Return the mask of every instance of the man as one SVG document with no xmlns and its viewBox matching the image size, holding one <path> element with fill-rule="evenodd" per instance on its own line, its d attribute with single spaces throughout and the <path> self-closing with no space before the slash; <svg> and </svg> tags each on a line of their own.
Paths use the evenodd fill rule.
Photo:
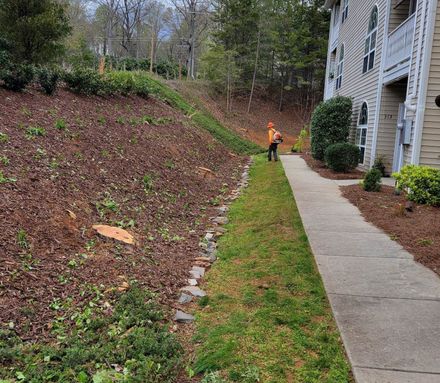
<svg viewBox="0 0 440 383">
<path fill-rule="evenodd" d="M 269 146 L 268 157 L 268 159 L 269 163 L 272 159 L 272 154 L 275 161 L 278 161 L 278 157 L 277 150 L 278 143 L 274 141 L 274 136 L 276 132 L 274 124 L 271 122 L 269 122 L 267 127 L 268 129 Z"/>
</svg>

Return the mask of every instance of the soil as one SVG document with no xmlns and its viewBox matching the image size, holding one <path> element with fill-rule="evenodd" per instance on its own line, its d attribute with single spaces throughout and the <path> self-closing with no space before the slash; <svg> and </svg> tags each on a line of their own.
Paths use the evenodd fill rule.
<svg viewBox="0 0 440 383">
<path fill-rule="evenodd" d="M 147 100 L 136 97 L 81 97 L 63 90 L 53 97 L 45 96 L 35 90 L 20 94 L 0 90 L 0 131 L 9 137 L 8 142 L 0 142 L 0 158 L 7 158 L 10 163 L 0 162 L 0 170 L 6 178 L 15 178 L 16 182 L 0 183 L 0 313 L 0 326 L 13 323 L 17 332 L 25 341 L 51 339 L 50 324 L 56 313 L 50 306 L 54 301 L 72 298 L 72 305 L 82 306 L 92 295 L 88 285 L 100 286 L 104 289 L 121 288 L 135 280 L 157 293 L 160 302 L 174 308 L 178 289 L 186 284 L 187 274 L 199 249 L 199 242 L 214 212 L 214 205 L 236 185 L 246 159 L 233 154 L 204 131 L 194 128 L 190 120 L 164 103 L 151 98 Z M 130 245 L 100 236 L 91 227 L 95 224 L 120 225 L 134 235 L 136 244 Z M 29 127 L 43 127 L 46 133 L 42 136 L 27 137 L 26 132 Z M 164 117 L 166 122 L 144 122 L 140 119 L 147 115 L 156 119 Z M 210 168 L 216 176 L 207 178 L 197 167 Z M 55 124 L 58 119 L 64 119 L 67 126 L 64 130 L 56 129 Z"/>
<path fill-rule="evenodd" d="M 351 202 L 358 207 L 365 219 L 385 231 L 390 237 L 398 242 L 407 250 L 414 255 L 414 259 L 440 275 L 440 207 L 435 207 L 413 203 L 411 212 L 406 209 L 407 200 L 404 195 L 398 196 L 394 194 L 394 187 L 382 186 L 381 192 L 366 192 L 359 185 L 341 186 L 342 194 Z"/>
<path fill-rule="evenodd" d="M 313 158 L 310 152 L 307 152 L 300 155 L 305 161 L 310 168 L 316 172 L 321 176 L 325 178 L 335 180 L 358 179 L 363 179 L 365 174 L 365 173 L 361 171 L 356 169 L 352 171 L 345 173 L 339 173 L 334 171 L 326 166 L 324 162 L 317 160 Z"/>
<path fill-rule="evenodd" d="M 278 105 L 273 101 L 261 95 L 256 92 L 252 104 L 251 113 L 247 114 L 248 102 L 248 96 L 244 97 L 237 96 L 233 101 L 232 112 L 227 113 L 224 96 L 218 95 L 211 91 L 200 82 L 196 84 L 184 82 L 172 82 L 171 85 L 189 98 L 200 100 L 205 108 L 220 121 L 226 126 L 234 130 L 242 136 L 264 147 L 268 147 L 268 139 L 267 124 L 270 120 L 275 124 L 275 128 L 279 130 L 283 135 L 284 142 L 278 146 L 280 153 L 289 153 L 297 138 L 301 130 L 308 121 L 308 114 L 303 116 L 305 113 L 291 106 L 286 106 L 281 113 L 278 109 Z"/>
</svg>

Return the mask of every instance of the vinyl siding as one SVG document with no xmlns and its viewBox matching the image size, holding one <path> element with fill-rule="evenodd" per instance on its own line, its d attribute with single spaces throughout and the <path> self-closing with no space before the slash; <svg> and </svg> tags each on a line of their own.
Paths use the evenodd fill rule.
<svg viewBox="0 0 440 383">
<path fill-rule="evenodd" d="M 434 35 L 431 53 L 431 62 L 426 99 L 425 112 L 422 137 L 422 141 L 420 159 L 420 164 L 440 168 L 440 108 L 436 106 L 435 101 L 436 96 L 440 95 L 440 1 L 437 6 L 436 18 Z"/>
<path fill-rule="evenodd" d="M 399 108 L 399 104 L 404 102 L 406 96 L 407 84 L 401 82 L 384 87 L 382 94 L 381 108 L 379 121 L 377 143 L 377 150 L 376 148 L 377 155 L 383 155 L 385 158 L 386 171 L 389 175 L 392 171 L 395 146 L 397 123 Z"/>
<path fill-rule="evenodd" d="M 349 15 L 346 21 L 340 27 L 337 58 L 339 54 L 340 47 L 344 44 L 345 50 L 344 66 L 342 86 L 339 90 L 335 91 L 335 95 L 347 96 L 353 98 L 353 114 L 351 139 L 354 140 L 356 126 L 360 109 L 363 101 L 367 101 L 369 110 L 368 128 L 366 150 L 364 165 L 359 166 L 362 168 L 368 168 L 370 163 L 372 142 L 374 127 L 375 115 L 377 110 L 376 99 L 377 95 L 384 37 L 384 29 L 386 17 L 386 0 L 372 1 L 374 0 L 356 1 L 354 0 L 349 2 Z M 379 10 L 379 19 L 374 68 L 365 74 L 362 73 L 365 43 L 370 15 L 374 5 L 377 5 Z"/>
</svg>

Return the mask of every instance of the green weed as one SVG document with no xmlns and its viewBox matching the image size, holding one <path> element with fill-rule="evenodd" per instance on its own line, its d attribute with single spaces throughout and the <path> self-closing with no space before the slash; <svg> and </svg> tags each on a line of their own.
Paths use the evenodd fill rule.
<svg viewBox="0 0 440 383">
<path fill-rule="evenodd" d="M 154 184 L 153 179 L 151 175 L 144 175 L 143 180 L 142 178 L 143 185 L 143 189 L 147 192 L 151 191 L 153 188 Z"/>
<path fill-rule="evenodd" d="M 13 183 L 17 181 L 15 178 L 6 177 L 3 173 L 4 172 L 0 171 L 0 184 Z"/>
<path fill-rule="evenodd" d="M 10 161 L 8 157 L 3 155 L 4 156 L 0 156 L 0 163 L 1 163 L 6 166 L 9 165 Z"/>
<path fill-rule="evenodd" d="M 96 202 L 95 206 L 96 206 L 98 212 L 101 218 L 110 213 L 116 213 L 119 209 L 119 208 L 118 204 L 114 201 L 109 193 L 106 193 L 105 197 L 100 201 Z"/>
<path fill-rule="evenodd" d="M 55 128 L 59 130 L 66 130 L 67 128 L 67 124 L 65 120 L 63 119 L 57 119 L 55 123 Z"/>
<path fill-rule="evenodd" d="M 5 133 L 0 132 L 0 143 L 7 143 L 9 140 L 9 136 Z"/>
<path fill-rule="evenodd" d="M 29 126 L 26 130 L 26 136 L 28 139 L 32 139 L 39 136 L 44 136 L 46 135 L 46 131 L 44 128 L 37 126 Z"/>
<path fill-rule="evenodd" d="M 171 160 L 166 160 L 165 163 L 165 167 L 167 167 L 169 169 L 174 169 L 175 167 L 175 165 L 173 161 Z"/>
<path fill-rule="evenodd" d="M 101 125 L 105 125 L 106 124 L 106 120 L 104 116 L 99 116 L 97 120 Z"/>
<path fill-rule="evenodd" d="M 26 230 L 20 229 L 17 234 L 17 243 L 20 248 L 25 249 L 29 249 L 29 247 L 30 247 L 28 242 Z"/>
</svg>

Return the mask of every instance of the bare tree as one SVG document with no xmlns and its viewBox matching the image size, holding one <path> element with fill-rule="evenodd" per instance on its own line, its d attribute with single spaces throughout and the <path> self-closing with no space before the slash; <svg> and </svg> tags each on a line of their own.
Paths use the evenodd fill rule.
<svg viewBox="0 0 440 383">
<path fill-rule="evenodd" d="M 188 46 L 188 61 L 187 65 L 188 69 L 188 77 L 195 79 L 196 75 L 195 71 L 196 49 L 200 35 L 207 27 L 209 18 L 207 16 L 210 10 L 211 4 L 211 0 L 171 0 L 175 7 L 182 16 L 188 28 L 187 44 Z"/>
<path fill-rule="evenodd" d="M 140 26 L 147 13 L 147 6 L 148 0 L 120 0 L 119 14 L 120 22 L 121 20 L 122 36 L 121 44 L 129 56 L 135 57 L 137 54 L 136 36 L 138 38 Z"/>
<path fill-rule="evenodd" d="M 172 11 L 170 8 L 166 8 L 164 4 L 157 1 L 150 3 L 148 19 L 147 23 L 149 25 L 151 37 L 150 48 L 150 72 L 153 72 L 154 63 L 156 62 L 156 58 L 158 47 L 162 40 L 166 36 L 161 36 L 161 33 L 165 27 L 168 27 L 172 19 Z"/>
<path fill-rule="evenodd" d="M 104 55 L 113 55 L 114 53 L 113 41 L 115 37 L 115 30 L 118 24 L 119 20 L 119 11 L 121 4 L 121 0 L 90 0 L 90 2 L 96 6 L 101 8 L 104 18 L 104 29 L 105 27 L 104 36 L 104 42 L 103 51 Z"/>
</svg>

